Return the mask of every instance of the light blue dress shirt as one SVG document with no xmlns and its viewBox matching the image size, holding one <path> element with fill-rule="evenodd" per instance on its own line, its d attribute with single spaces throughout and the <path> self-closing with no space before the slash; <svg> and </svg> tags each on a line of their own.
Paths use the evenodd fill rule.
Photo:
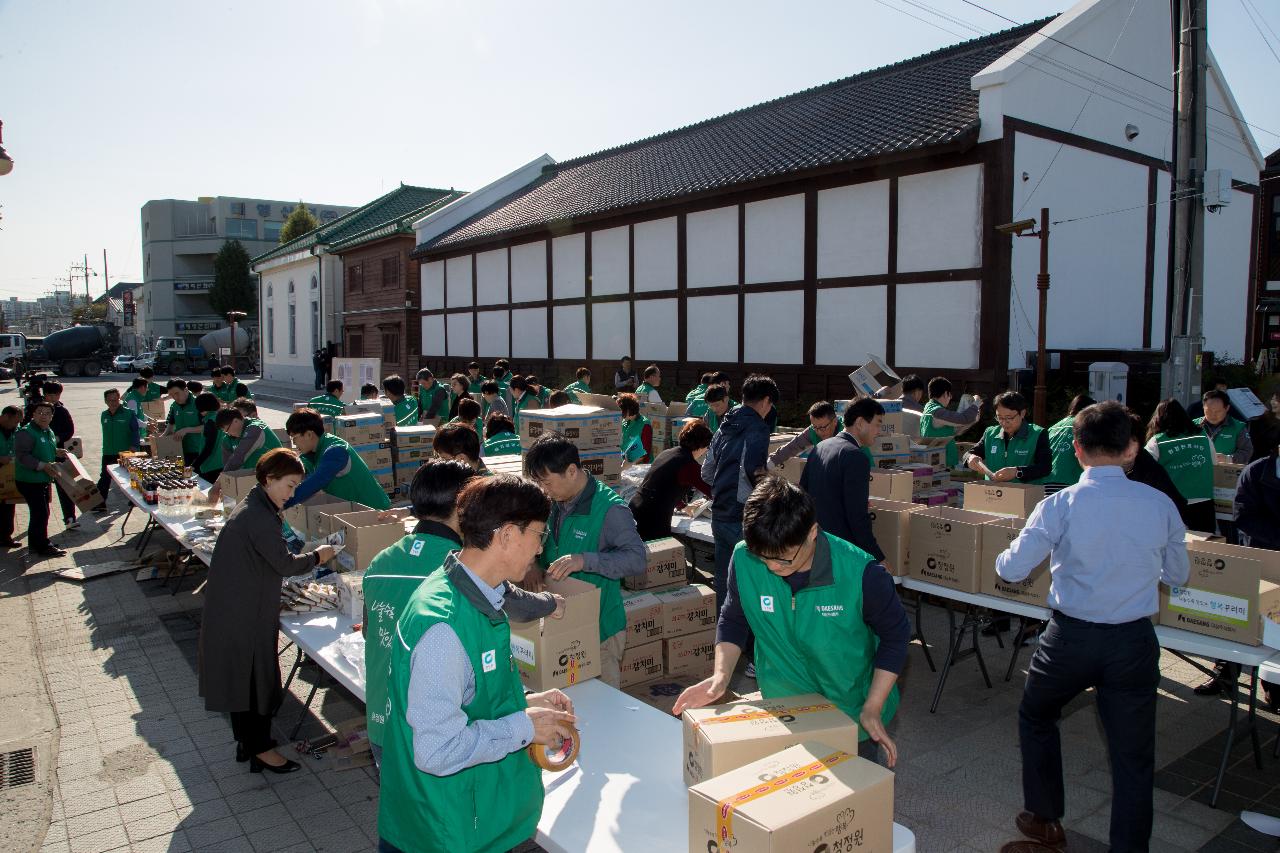
<svg viewBox="0 0 1280 853">
<path fill-rule="evenodd" d="M 1119 624 L 1149 617 L 1158 611 L 1158 584 L 1181 585 L 1189 578 L 1189 561 L 1185 545 L 1185 528 L 1172 501 L 1166 495 L 1146 485 L 1130 481 L 1119 466 L 1088 467 L 1078 483 L 1046 498 L 1036 507 L 1017 539 L 997 558 L 996 569 L 1001 578 L 1014 583 L 1025 579 L 1046 557 L 1050 558 L 1051 583 L 1048 606 L 1071 617 L 1097 623 Z"/>
</svg>

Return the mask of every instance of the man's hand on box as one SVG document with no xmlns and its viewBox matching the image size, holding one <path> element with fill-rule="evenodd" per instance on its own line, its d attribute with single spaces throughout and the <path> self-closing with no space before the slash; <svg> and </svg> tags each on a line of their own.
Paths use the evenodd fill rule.
<svg viewBox="0 0 1280 853">
<path fill-rule="evenodd" d="M 723 696 L 727 686 L 718 682 L 714 675 L 689 687 L 683 691 L 674 704 L 672 714 L 679 717 L 685 709 L 703 707 L 713 704 Z"/>
<path fill-rule="evenodd" d="M 555 603 L 555 609 L 551 616 L 554 619 L 561 619 L 564 617 L 566 608 L 566 600 L 563 596 L 553 593 L 552 598 Z"/>
<path fill-rule="evenodd" d="M 1017 467 L 1005 467 L 994 472 L 993 477 L 994 480 L 1004 482 L 1015 480 L 1018 472 Z"/>
<path fill-rule="evenodd" d="M 68 458 L 69 454 L 67 450 L 59 448 L 55 452 L 57 458 L 61 460 Z"/>
<path fill-rule="evenodd" d="M 564 555 L 555 561 L 547 568 L 547 577 L 554 580 L 561 580 L 573 573 L 581 571 L 585 568 L 585 560 L 581 554 Z"/>
</svg>

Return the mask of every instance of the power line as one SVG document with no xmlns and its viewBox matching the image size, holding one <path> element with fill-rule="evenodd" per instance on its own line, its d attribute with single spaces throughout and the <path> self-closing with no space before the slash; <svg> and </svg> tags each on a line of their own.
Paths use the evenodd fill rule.
<svg viewBox="0 0 1280 853">
<path fill-rule="evenodd" d="M 1266 28 L 1277 41 L 1280 41 L 1280 37 L 1267 21 L 1255 4 L 1250 0 L 1248 0 L 1248 4 L 1253 10 L 1258 18 Z"/>
<path fill-rule="evenodd" d="M 1275 49 L 1263 31 L 1259 23 L 1254 17 L 1254 11 L 1250 9 L 1253 5 L 1245 0 L 1241 0 L 1241 6 L 1247 16 L 1270 53 L 1276 60 L 1280 64 L 1280 56 Z"/>
<path fill-rule="evenodd" d="M 1175 193 L 1172 198 L 1164 199 L 1149 203 L 1122 208 L 1108 210 L 1092 214 L 1051 221 L 1051 225 L 1058 225 L 1072 223 L 1132 211 L 1146 209 L 1150 207 L 1168 204 L 1181 200 L 1201 197 L 1205 195 L 1205 191 L 1191 191 L 1180 193 Z M 1259 180 L 1259 185 L 1276 180 L 1280 180 L 1280 175 Z"/>
<path fill-rule="evenodd" d="M 954 31 L 918 16 L 904 9 L 892 5 L 885 0 L 875 0 L 878 4 L 907 16 L 927 25 L 931 26 L 957 38 L 965 38 L 963 35 Z"/>
</svg>

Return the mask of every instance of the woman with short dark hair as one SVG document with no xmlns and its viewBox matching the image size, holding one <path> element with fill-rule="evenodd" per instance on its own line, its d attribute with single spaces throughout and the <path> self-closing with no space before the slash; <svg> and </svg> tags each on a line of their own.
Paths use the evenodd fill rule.
<svg viewBox="0 0 1280 853">
<path fill-rule="evenodd" d="M 711 443 L 712 432 L 701 419 L 692 419 L 681 429 L 677 446 L 667 449 L 658 455 L 629 504 L 641 537 L 645 541 L 671 536 L 670 524 L 674 512 L 688 503 L 694 489 L 709 498 L 711 494 L 710 486 L 700 476 L 701 463 Z"/>
<path fill-rule="evenodd" d="M 250 772 L 292 773 L 301 766 L 277 753 L 271 734 L 272 719 L 283 699 L 277 653 L 281 578 L 307 573 L 334 557 L 333 546 L 323 545 L 313 552 L 297 555 L 290 553 L 281 534 L 281 510 L 304 477 L 304 467 L 295 450 L 277 447 L 262 456 L 255 468 L 257 484 L 235 508 L 219 536 L 210 564 L 199 642 L 199 691 L 209 711 L 230 712 L 238 761 L 250 761 Z"/>
</svg>

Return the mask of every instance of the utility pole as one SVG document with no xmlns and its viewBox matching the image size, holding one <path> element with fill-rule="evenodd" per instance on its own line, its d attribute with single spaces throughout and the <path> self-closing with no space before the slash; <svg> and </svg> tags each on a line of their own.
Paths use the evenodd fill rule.
<svg viewBox="0 0 1280 853">
<path fill-rule="evenodd" d="M 104 282 L 104 296 L 109 295 L 110 286 L 109 281 L 109 276 L 107 262 L 107 252 L 105 248 L 103 250 Z"/>
<path fill-rule="evenodd" d="M 1047 393 L 1046 370 L 1047 309 L 1050 283 L 1049 263 L 1049 209 L 1046 207 L 1041 210 L 1039 233 L 1040 244 L 1039 261 L 1040 265 L 1037 277 L 1037 287 L 1039 299 L 1039 310 L 1037 338 L 1037 361 L 1036 382 L 1033 409 L 1033 423 L 1046 426 L 1046 403 Z"/>
<path fill-rule="evenodd" d="M 1200 397 L 1203 338 L 1204 221 L 1203 178 L 1207 161 L 1206 106 L 1207 0 L 1174 0 L 1173 9 L 1178 16 L 1176 134 L 1175 142 L 1177 153 L 1173 186 L 1175 195 L 1173 227 L 1173 299 L 1171 307 L 1170 350 L 1162 372 L 1162 398 L 1177 398 L 1184 406 Z"/>
</svg>

